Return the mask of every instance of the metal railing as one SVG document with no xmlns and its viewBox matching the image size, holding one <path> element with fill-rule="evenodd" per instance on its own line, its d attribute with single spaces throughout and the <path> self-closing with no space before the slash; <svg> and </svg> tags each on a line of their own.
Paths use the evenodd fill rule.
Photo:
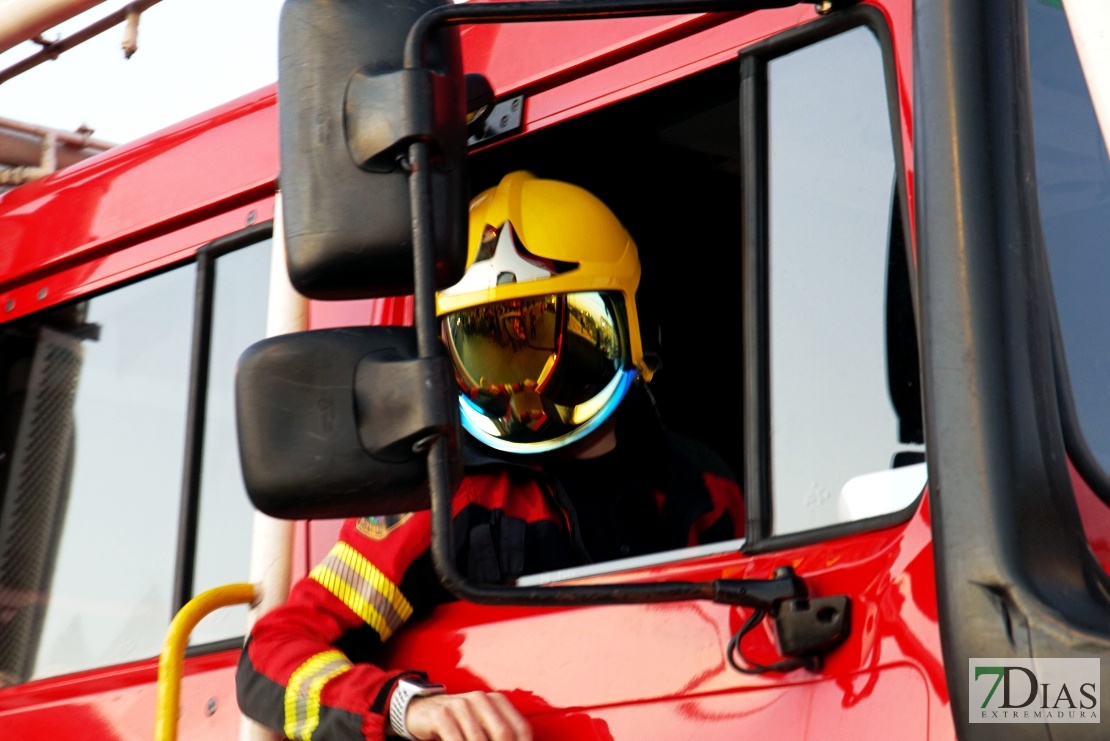
<svg viewBox="0 0 1110 741">
<path fill-rule="evenodd" d="M 255 586 L 249 583 L 235 583 L 207 590 L 190 600 L 174 617 L 167 631 L 158 667 L 154 741 L 176 741 L 179 713 L 180 691 L 185 651 L 190 633 L 205 616 L 219 608 L 241 604 L 253 603 L 256 597 Z"/>
</svg>

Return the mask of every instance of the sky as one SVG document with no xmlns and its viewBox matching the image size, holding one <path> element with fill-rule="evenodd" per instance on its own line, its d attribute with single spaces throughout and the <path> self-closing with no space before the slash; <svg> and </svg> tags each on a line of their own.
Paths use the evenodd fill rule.
<svg viewBox="0 0 1110 741">
<path fill-rule="evenodd" d="M 75 130 L 83 124 L 93 128 L 95 138 L 114 143 L 125 143 L 274 82 L 277 75 L 277 27 L 282 0 L 164 0 L 141 15 L 137 52 L 127 61 L 120 48 L 124 31 L 123 24 L 0 86 L 0 117 L 65 130 Z M 67 36 L 124 6 L 127 0 L 108 0 L 44 35 L 51 40 Z M 37 51 L 39 46 L 27 41 L 0 56 L 0 68 L 5 69 Z"/>
</svg>

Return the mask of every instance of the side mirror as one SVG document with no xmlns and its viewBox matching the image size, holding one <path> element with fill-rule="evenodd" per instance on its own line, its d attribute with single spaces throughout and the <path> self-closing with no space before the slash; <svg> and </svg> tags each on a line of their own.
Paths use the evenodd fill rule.
<svg viewBox="0 0 1110 741">
<path fill-rule="evenodd" d="M 423 13 L 449 0 L 412 0 L 402 3 L 379 0 L 286 0 L 281 13 L 279 39 L 280 184 L 283 192 L 285 237 L 290 277 L 298 292 L 315 299 L 343 299 L 405 294 L 414 291 L 409 185 L 404 160 L 407 146 L 416 139 L 429 142 L 431 153 L 432 238 L 434 242 L 437 286 L 451 285 L 461 277 L 466 255 L 467 188 L 465 180 L 466 96 L 457 29 L 441 27 L 427 41 L 423 68 L 403 69 L 403 50 L 408 30 Z"/>
<path fill-rule="evenodd" d="M 402 327 L 365 327 L 312 331 L 273 337 L 250 346 L 241 357 L 236 378 L 236 409 L 241 462 L 247 491 L 256 509 L 275 517 L 289 519 L 352 517 L 401 513 L 429 508 L 427 457 L 420 448 L 431 436 L 442 435 L 449 437 L 448 450 L 457 451 L 458 407 L 451 364 L 445 357 L 417 358 L 415 331 Z M 461 475 L 461 460 L 451 455 L 452 490 Z"/>
</svg>

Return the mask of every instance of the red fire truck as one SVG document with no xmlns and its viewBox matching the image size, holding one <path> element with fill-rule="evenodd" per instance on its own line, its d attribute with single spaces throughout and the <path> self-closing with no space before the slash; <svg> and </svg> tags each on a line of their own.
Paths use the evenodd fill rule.
<svg viewBox="0 0 1110 741">
<path fill-rule="evenodd" d="M 664 363 L 651 385 L 668 426 L 715 449 L 743 482 L 748 515 L 745 539 L 526 577 L 515 585 L 483 585 L 440 571 L 460 598 L 390 639 L 384 665 L 422 668 L 454 690 L 504 691 L 543 739 L 826 738 L 1100 739 L 1110 642 L 1110 278 L 1109 18 L 1098 2 L 1067 0 L 788 2 L 781 0 L 617 0 L 448 4 L 413 2 L 402 20 L 375 26 L 382 4 L 290 0 L 285 10 L 280 110 L 272 87 L 0 194 L 0 738 L 17 739 L 271 738 L 237 712 L 233 674 L 247 626 L 329 551 L 343 514 L 390 514 L 431 504 L 436 544 L 448 543 L 451 409 L 414 391 L 409 420 L 380 419 L 384 434 L 433 438 L 386 479 L 405 490 L 333 491 L 337 481 L 379 464 L 357 435 L 358 388 L 350 381 L 369 341 L 400 337 L 411 377 L 436 372 L 431 295 L 467 198 L 516 168 L 585 186 L 611 206 L 638 241 L 644 275 L 637 298 L 645 341 Z M 180 687 L 156 686 L 165 631 L 182 609 L 201 621 L 188 637 Z M 317 391 L 270 404 L 284 372 L 308 379 Z M 385 239 L 386 226 L 412 217 L 429 233 Z M 286 366 L 267 365 L 251 347 L 283 347 Z M 308 455 L 320 454 L 327 482 L 310 481 Z M 254 604 L 201 613 L 245 594 Z M 276 515 L 254 511 L 246 489 Z M 228 599 L 220 586 L 251 583 Z"/>
</svg>

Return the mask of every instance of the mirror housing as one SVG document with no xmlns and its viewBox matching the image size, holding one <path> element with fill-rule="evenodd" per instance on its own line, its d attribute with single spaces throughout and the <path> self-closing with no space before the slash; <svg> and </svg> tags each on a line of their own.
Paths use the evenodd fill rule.
<svg viewBox="0 0 1110 741">
<path fill-rule="evenodd" d="M 412 0 L 402 3 L 379 0 L 285 0 L 279 27 L 279 65 L 280 185 L 283 193 L 286 248 L 290 279 L 300 293 L 316 299 L 349 299 L 413 293 L 413 265 L 408 174 L 403 164 L 408 144 L 416 140 L 428 141 L 431 151 L 432 237 L 434 241 L 437 286 L 451 285 L 461 277 L 466 255 L 467 188 L 465 179 L 466 97 L 458 33 L 453 26 L 434 30 L 425 46 L 425 67 L 403 70 L 403 50 L 408 30 L 425 11 L 449 3 L 445 0 Z"/>
<path fill-rule="evenodd" d="M 445 357 L 417 358 L 415 331 L 406 327 L 364 327 L 303 332 L 266 339 L 249 347 L 240 358 L 236 379 L 236 410 L 241 463 L 248 496 L 259 511 L 281 519 L 337 518 L 404 513 L 429 507 L 427 463 L 422 443 L 436 434 L 448 437 L 452 490 L 461 476 L 461 460 L 458 454 L 458 405 L 451 362 Z"/>
</svg>

